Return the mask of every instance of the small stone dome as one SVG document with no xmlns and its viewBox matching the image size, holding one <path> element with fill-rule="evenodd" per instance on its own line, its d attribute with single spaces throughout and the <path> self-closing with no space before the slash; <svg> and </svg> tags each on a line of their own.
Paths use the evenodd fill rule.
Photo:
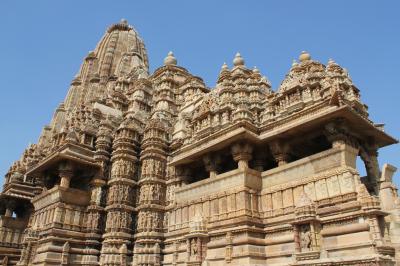
<svg viewBox="0 0 400 266">
<path fill-rule="evenodd" d="M 303 62 L 311 59 L 311 55 L 307 52 L 306 51 L 302 51 L 299 57 L 300 62 Z"/>
<path fill-rule="evenodd" d="M 243 66 L 244 64 L 244 60 L 240 54 L 239 51 L 237 54 L 236 52 L 235 59 L 234 57 L 233 62 L 234 66 Z"/>
<path fill-rule="evenodd" d="M 177 64 L 177 60 L 174 56 L 173 52 L 171 51 L 170 51 L 167 56 L 164 60 L 164 65 L 175 65 Z"/>
<path fill-rule="evenodd" d="M 252 72 L 256 74 L 260 74 L 260 71 L 259 70 L 255 65 L 252 71 Z"/>
</svg>

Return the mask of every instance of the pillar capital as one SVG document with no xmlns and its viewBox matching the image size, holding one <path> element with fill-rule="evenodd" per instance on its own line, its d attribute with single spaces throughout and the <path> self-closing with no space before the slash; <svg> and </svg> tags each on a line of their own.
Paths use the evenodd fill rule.
<svg viewBox="0 0 400 266">
<path fill-rule="evenodd" d="M 70 182 L 72 178 L 74 173 L 73 170 L 74 170 L 71 164 L 69 163 L 62 163 L 64 164 L 60 164 L 58 170 L 59 176 L 61 180 L 60 181 L 60 186 L 65 188 L 69 188 Z"/>
<path fill-rule="evenodd" d="M 177 178 L 181 181 L 188 183 L 190 178 L 191 171 L 189 167 L 181 165 L 175 167 L 175 174 Z"/>
<path fill-rule="evenodd" d="M 208 153 L 210 154 L 206 154 L 203 158 L 203 160 L 206 170 L 210 173 L 209 177 L 211 178 L 216 176 L 218 167 L 221 162 L 221 158 L 219 154 L 213 153 Z"/>
<path fill-rule="evenodd" d="M 359 144 L 356 138 L 351 135 L 350 131 L 344 121 L 344 120 L 339 119 L 341 120 L 336 120 L 329 123 L 325 125 L 324 131 L 324 135 L 327 137 L 328 141 L 332 143 L 332 148 L 342 148 L 345 146 L 349 147 L 349 146 L 357 150 L 359 149 Z"/>
<path fill-rule="evenodd" d="M 96 187 L 101 187 L 105 185 L 106 183 L 107 182 L 103 179 L 98 177 L 96 177 L 90 182 L 91 186 Z"/>
<path fill-rule="evenodd" d="M 12 216 L 17 204 L 16 205 L 16 201 L 13 199 L 8 199 L 6 203 L 6 207 L 5 216 L 8 217 L 12 217 Z"/>
<path fill-rule="evenodd" d="M 288 163 L 290 155 L 289 153 L 290 147 L 289 143 L 282 140 L 278 140 L 271 142 L 269 145 L 270 150 L 275 160 L 279 167 L 280 166 Z"/>
<path fill-rule="evenodd" d="M 265 152 L 260 148 L 255 151 L 254 156 L 253 165 L 255 170 L 262 172 L 264 168 L 264 163 L 267 157 Z"/>
<path fill-rule="evenodd" d="M 248 163 L 252 158 L 253 146 L 250 144 L 246 142 L 241 142 L 243 143 L 236 143 L 231 146 L 231 150 L 233 158 L 238 164 L 238 168 L 241 169 L 247 169 L 248 167 Z"/>
</svg>

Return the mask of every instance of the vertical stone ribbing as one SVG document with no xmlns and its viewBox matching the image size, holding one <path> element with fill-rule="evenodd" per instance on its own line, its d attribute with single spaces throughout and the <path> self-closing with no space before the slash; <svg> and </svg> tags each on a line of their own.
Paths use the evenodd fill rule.
<svg viewBox="0 0 400 266">
<path fill-rule="evenodd" d="M 116 136 L 113 145 L 111 175 L 108 183 L 108 187 L 107 205 L 105 209 L 107 213 L 103 245 L 101 252 L 100 265 L 109 266 L 123 265 L 128 260 L 129 254 L 121 254 L 119 250 L 127 248 L 123 246 L 131 247 L 133 238 L 134 228 L 133 224 L 135 213 L 134 205 L 137 186 L 136 180 L 137 178 L 137 146 L 139 135 L 136 130 L 128 126 L 123 122 L 119 129 L 117 129 Z"/>
<path fill-rule="evenodd" d="M 164 218 L 166 183 L 165 179 L 166 173 L 167 151 L 167 132 L 163 122 L 157 119 L 154 119 L 149 121 L 144 134 L 141 157 L 142 167 L 140 185 L 140 196 L 138 210 L 139 211 L 137 228 L 136 241 L 134 251 L 133 265 L 161 265 L 161 260 L 160 247 L 162 244 L 164 228 L 163 222 Z"/>
</svg>

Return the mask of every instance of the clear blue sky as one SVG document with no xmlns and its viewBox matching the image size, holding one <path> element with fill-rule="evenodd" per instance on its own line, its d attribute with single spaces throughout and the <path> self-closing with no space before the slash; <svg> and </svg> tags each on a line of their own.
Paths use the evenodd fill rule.
<svg viewBox="0 0 400 266">
<path fill-rule="evenodd" d="M 376 123 L 385 123 L 387 133 L 400 138 L 400 87 L 400 14 L 400 1 L 237 1 L 152 1 L 12 1 L 2 0 L 0 4 L 0 106 L 1 135 L 0 142 L 0 176 L 4 175 L 13 161 L 17 159 L 29 142 L 36 142 L 42 127 L 49 122 L 56 107 L 64 98 L 71 81 L 87 52 L 93 49 L 109 25 L 125 17 L 136 28 L 146 43 L 152 71 L 160 65 L 169 50 L 174 51 L 180 65 L 204 79 L 209 87 L 213 87 L 223 62 L 230 64 L 236 52 L 240 51 L 249 67 L 256 66 L 269 78 L 275 90 L 289 69 L 292 61 L 304 50 L 309 51 L 313 58 L 325 63 L 331 58 L 348 69 L 353 81 L 361 91 L 363 100 L 370 108 L 370 116 Z M 387 162 L 400 167 L 400 144 L 380 150 L 380 164 Z"/>
</svg>

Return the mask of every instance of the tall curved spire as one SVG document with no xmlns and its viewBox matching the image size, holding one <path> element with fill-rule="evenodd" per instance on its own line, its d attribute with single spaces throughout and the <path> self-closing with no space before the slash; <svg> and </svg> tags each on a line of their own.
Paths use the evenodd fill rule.
<svg viewBox="0 0 400 266">
<path fill-rule="evenodd" d="M 143 40 L 139 36 L 136 30 L 123 19 L 121 22 L 111 25 L 97 45 L 94 51 L 90 51 L 84 60 L 79 71 L 73 80 L 67 96 L 65 100 L 65 106 L 67 110 L 71 109 L 83 102 L 89 102 L 93 101 L 95 97 L 101 97 L 105 93 L 104 89 L 110 79 L 115 79 L 128 74 L 136 68 L 141 68 L 148 74 L 148 59 L 147 54 Z"/>
<path fill-rule="evenodd" d="M 85 104 L 90 105 L 97 100 L 105 98 L 110 82 L 114 81 L 121 77 L 125 77 L 131 73 L 142 73 L 140 77 L 148 75 L 148 58 L 144 43 L 134 28 L 123 18 L 120 22 L 112 25 L 108 28 L 94 50 L 89 52 L 85 58 L 78 72 L 75 76 L 72 82 L 64 102 L 64 109 L 61 115 L 57 109 L 51 124 L 51 128 L 57 130 L 63 126 L 65 119 L 66 112 L 74 109 L 81 104 Z"/>
</svg>

